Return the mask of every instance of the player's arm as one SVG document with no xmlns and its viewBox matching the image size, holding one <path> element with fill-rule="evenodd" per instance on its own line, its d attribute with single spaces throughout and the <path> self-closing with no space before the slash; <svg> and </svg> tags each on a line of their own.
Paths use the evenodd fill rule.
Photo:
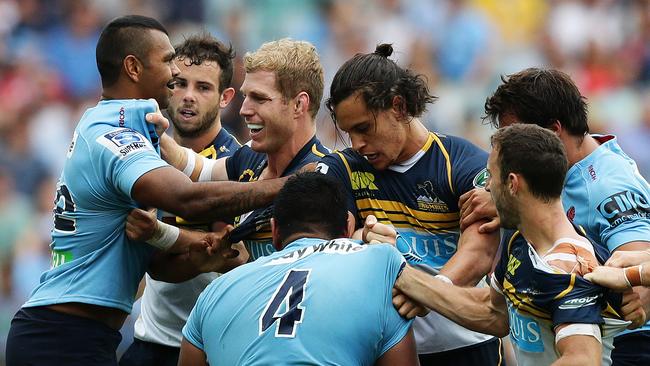
<svg viewBox="0 0 650 366">
<path fill-rule="evenodd" d="M 410 266 L 406 266 L 401 274 L 395 282 L 395 287 L 415 301 L 439 313 L 462 326 L 475 331 L 502 337 L 509 333 L 509 321 L 504 297 L 492 288 L 465 288 L 448 284 Z M 399 304 L 394 304 L 399 308 Z"/>
<path fill-rule="evenodd" d="M 485 233 L 494 232 L 500 228 L 500 219 L 497 212 L 496 207 L 491 197 L 490 193 L 483 188 L 475 188 L 461 195 L 459 202 L 460 212 L 461 217 L 460 222 L 461 230 L 463 230 L 472 224 L 484 220 L 488 220 L 482 222 L 478 232 Z"/>
<path fill-rule="evenodd" d="M 222 158 L 215 160 L 206 158 L 195 152 L 191 149 L 180 146 L 173 138 L 161 132 L 160 137 L 160 143 L 161 157 L 171 165 L 185 174 L 190 177 L 192 181 L 221 181 L 228 180 L 226 166 L 225 162 L 227 158 Z M 160 114 L 150 114 L 153 119 L 153 123 L 158 124 L 160 119 L 164 117 Z"/>
<path fill-rule="evenodd" d="M 180 352 L 178 363 L 179 366 L 208 366 L 206 354 L 200 349 L 195 346 L 184 338 L 183 338 L 181 343 L 181 347 Z"/>
<path fill-rule="evenodd" d="M 601 360 L 602 346 L 600 340 L 600 330 L 597 324 L 563 324 L 555 328 L 556 338 L 556 346 L 560 356 L 552 365 L 554 366 L 573 365 L 597 366 L 601 364 Z M 577 329 L 577 333 L 573 334 L 573 329 Z"/>
<path fill-rule="evenodd" d="M 493 262 L 499 246 L 499 231 L 483 234 L 478 232 L 481 222 L 476 222 L 465 229 L 461 234 L 459 239 L 456 253 L 453 255 L 440 271 L 441 274 L 447 277 L 455 284 L 459 286 L 475 286 L 492 268 Z"/>
<path fill-rule="evenodd" d="M 162 167 L 150 171 L 138 178 L 131 191 L 132 197 L 141 205 L 158 208 L 189 220 L 217 220 L 235 216 L 252 210 L 270 205 L 287 178 L 282 178 L 243 183 L 226 181 L 222 182 L 205 182 L 193 183 L 181 172 L 171 167 Z"/>
<path fill-rule="evenodd" d="M 411 328 L 398 344 L 396 344 L 382 355 L 376 362 L 375 365 L 380 366 L 391 366 L 396 365 L 400 366 L 419 365 L 414 336 Z"/>
</svg>

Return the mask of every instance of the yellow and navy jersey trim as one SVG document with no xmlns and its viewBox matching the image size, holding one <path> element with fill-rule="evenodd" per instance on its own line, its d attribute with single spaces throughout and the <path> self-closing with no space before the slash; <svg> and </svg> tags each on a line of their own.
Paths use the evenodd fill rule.
<svg viewBox="0 0 650 366">
<path fill-rule="evenodd" d="M 543 321 L 549 321 L 555 326 L 561 323 L 591 323 L 602 324 L 605 318 L 621 319 L 619 312 L 621 299 L 620 295 L 611 293 L 587 281 L 575 273 L 567 273 L 551 272 L 542 268 L 526 240 L 519 231 L 507 231 L 501 243 L 505 246 L 495 270 L 494 276 L 509 304 L 521 313 L 529 315 Z M 596 252 L 596 257 L 601 264 L 607 259 L 602 256 L 602 252 Z"/>
<path fill-rule="evenodd" d="M 485 168 L 488 154 L 463 139 L 439 135 L 431 132 L 421 150 L 424 154 L 406 172 L 396 172 L 391 170 L 377 171 L 361 156 L 352 149 L 336 151 L 321 160 L 321 171 L 327 174 L 335 175 L 346 183 L 351 199 L 348 203 L 349 209 L 361 219 L 372 213 L 385 221 L 389 221 L 396 226 L 403 225 L 424 229 L 439 230 L 458 229 L 459 212 L 458 201 L 460 195 L 474 188 L 472 179 Z"/>
</svg>

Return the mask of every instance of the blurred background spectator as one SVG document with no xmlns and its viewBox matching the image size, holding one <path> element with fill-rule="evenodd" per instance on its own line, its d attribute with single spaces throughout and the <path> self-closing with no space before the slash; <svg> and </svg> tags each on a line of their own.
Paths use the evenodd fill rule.
<svg viewBox="0 0 650 366">
<path fill-rule="evenodd" d="M 357 52 L 371 52 L 379 42 L 393 43 L 397 62 L 427 76 L 431 89 L 440 99 L 429 108 L 423 121 L 433 130 L 463 136 L 486 148 L 492 129 L 481 122 L 484 100 L 498 84 L 500 76 L 534 66 L 559 68 L 572 76 L 589 102 L 591 132 L 619 134 L 621 145 L 638 163 L 642 176 L 650 176 L 650 0 L 633 0 L 279 0 L 0 0 L 0 365 L 10 318 L 37 282 L 41 271 L 49 266 L 49 234 L 56 181 L 76 122 L 86 108 L 96 103 L 100 96 L 100 85 L 95 63 L 95 45 L 102 26 L 113 17 L 125 14 L 141 14 L 156 17 L 168 27 L 173 43 L 192 33 L 206 30 L 234 46 L 237 52 L 234 86 L 238 89 L 243 79 L 241 57 L 265 41 L 286 37 L 311 41 L 318 48 L 326 71 L 326 93 L 337 67 Z M 317 118 L 320 138 L 331 148 L 345 148 L 345 138 L 337 133 L 324 107 Z M 222 116 L 225 127 L 246 142 L 248 133 L 238 114 L 241 101 L 240 95 Z M 124 336 L 128 339 L 132 324 L 126 323 Z"/>
</svg>

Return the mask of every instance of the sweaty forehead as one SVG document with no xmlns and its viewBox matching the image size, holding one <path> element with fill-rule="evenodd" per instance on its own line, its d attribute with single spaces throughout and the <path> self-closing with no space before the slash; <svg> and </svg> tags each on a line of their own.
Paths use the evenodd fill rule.
<svg viewBox="0 0 650 366">
<path fill-rule="evenodd" d="M 355 125 L 367 121 L 372 115 L 368 109 L 363 98 L 358 92 L 341 101 L 334 109 L 334 112 L 336 117 L 337 123 L 342 130 L 351 129 Z"/>
</svg>

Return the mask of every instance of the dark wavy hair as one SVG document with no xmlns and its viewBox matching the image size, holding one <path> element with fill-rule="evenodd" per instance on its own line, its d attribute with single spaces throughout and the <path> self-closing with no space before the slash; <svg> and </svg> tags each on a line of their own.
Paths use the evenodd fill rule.
<svg viewBox="0 0 650 366">
<path fill-rule="evenodd" d="M 206 33 L 194 35 L 186 39 L 180 44 L 175 46 L 176 60 L 183 62 L 187 65 L 199 65 L 206 61 L 211 61 L 216 62 L 221 70 L 221 74 L 219 80 L 219 92 L 222 92 L 231 85 L 233 74 L 233 60 L 236 56 L 231 43 L 226 47 L 223 43 Z"/>
<path fill-rule="evenodd" d="M 494 127 L 499 128 L 499 116 L 511 112 L 519 122 L 533 124 L 547 128 L 557 120 L 573 136 L 585 136 L 589 131 L 587 116 L 587 103 L 578 88 L 568 75 L 558 70 L 550 69 L 529 68 L 517 73 L 501 77 L 502 83 L 492 95 L 486 99 L 484 120 L 488 120 Z"/>
<path fill-rule="evenodd" d="M 388 58 L 393 52 L 392 44 L 381 44 L 376 47 L 375 52 L 367 54 L 358 54 L 343 64 L 336 73 L 330 87 L 330 96 L 325 103 L 333 118 L 336 123 L 336 117 L 334 111 L 335 107 L 342 101 L 358 91 L 367 105 L 368 109 L 374 113 L 391 108 L 393 104 L 393 100 L 396 96 L 401 98 L 400 110 L 405 119 L 421 116 L 426 110 L 426 105 L 435 101 L 436 97 L 430 94 L 425 78 L 399 66 L 392 60 Z"/>
</svg>

